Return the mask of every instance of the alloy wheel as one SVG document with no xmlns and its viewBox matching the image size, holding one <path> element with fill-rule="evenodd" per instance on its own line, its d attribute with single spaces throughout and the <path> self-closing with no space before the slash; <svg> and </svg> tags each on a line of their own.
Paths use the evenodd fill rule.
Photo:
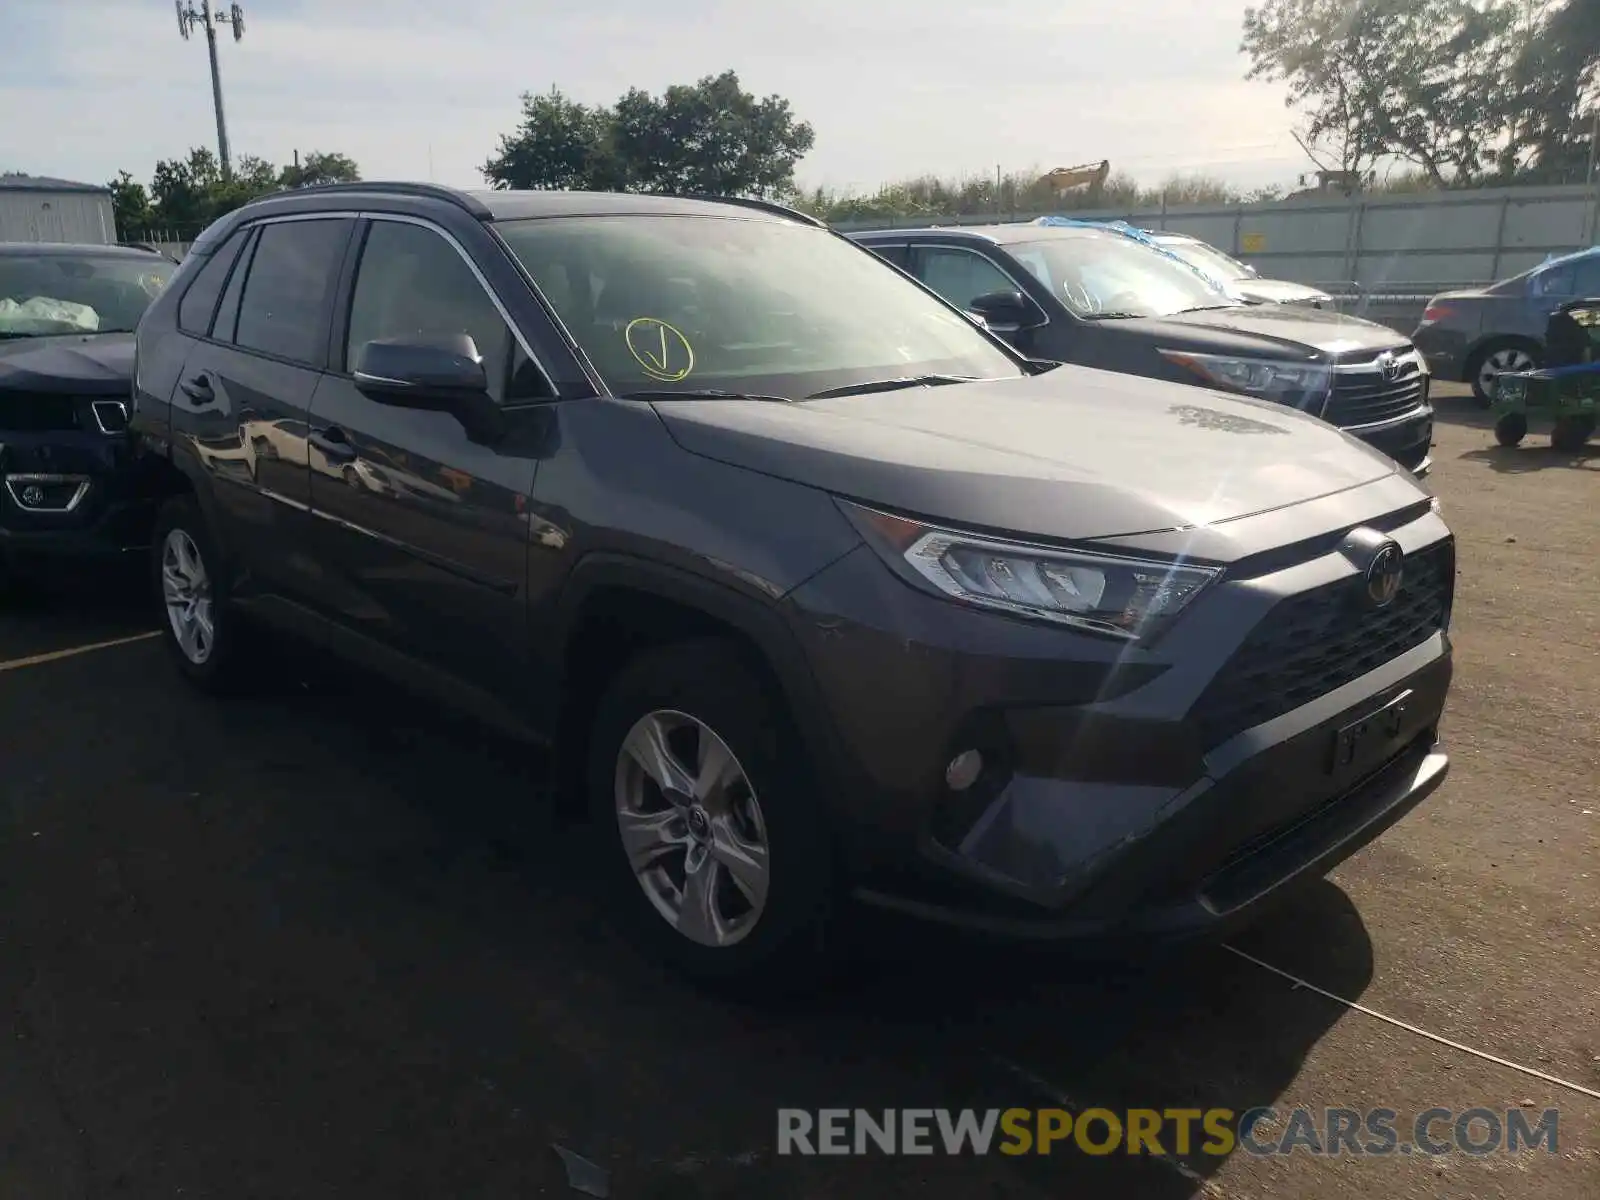
<svg viewBox="0 0 1600 1200">
<path fill-rule="evenodd" d="M 742 941 L 756 927 L 766 907 L 770 881 L 770 858 L 766 824 L 753 786 L 734 753 L 716 732 L 692 715 L 664 709 L 642 715 L 623 740 L 617 756 L 614 791 L 616 817 L 622 845 L 638 883 L 657 912 L 683 936 L 703 946 L 726 947 Z"/>
<path fill-rule="evenodd" d="M 1496 380 L 1500 374 L 1521 372 L 1531 370 L 1535 365 L 1532 356 L 1525 350 L 1515 347 L 1506 347 L 1496 351 L 1485 358 L 1479 370 L 1479 386 L 1486 395 L 1493 395 Z"/>
<path fill-rule="evenodd" d="M 202 666 L 210 657 L 215 644 L 214 611 L 211 583 L 203 559 L 192 537 L 180 527 L 168 530 L 163 544 L 161 574 L 163 599 L 175 641 L 186 659 L 195 666 Z"/>
</svg>

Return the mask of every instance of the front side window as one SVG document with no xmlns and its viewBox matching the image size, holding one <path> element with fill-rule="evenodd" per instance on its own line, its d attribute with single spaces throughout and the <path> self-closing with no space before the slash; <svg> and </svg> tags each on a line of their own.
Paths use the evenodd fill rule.
<svg viewBox="0 0 1600 1200">
<path fill-rule="evenodd" d="M 176 271 L 176 264 L 158 255 L 102 254 L 89 251 L 79 253 L 8 254 L 0 257 L 0 339 L 133 331 L 144 312 Z"/>
<path fill-rule="evenodd" d="M 238 346 L 317 366 L 326 335 L 326 301 L 339 269 L 351 222 L 347 219 L 319 219 L 269 223 L 262 227 L 243 286 L 234 340 Z"/>
<path fill-rule="evenodd" d="M 1183 263 L 1145 244 L 1116 235 L 1074 234 L 1007 246 L 1008 250 L 1078 316 L 1087 319 L 1169 316 L 1181 312 L 1238 305 L 1228 293 Z"/>
<path fill-rule="evenodd" d="M 1021 375 L 1021 368 L 965 318 L 937 301 L 864 248 L 814 226 L 747 217 L 617 215 L 509 221 L 495 226 L 614 392 L 718 390 L 802 397 L 818 391 L 890 378 L 936 373 L 989 378 Z"/>
<path fill-rule="evenodd" d="M 484 363 L 493 399 L 522 398 L 538 393 L 536 370 L 511 371 L 515 339 L 489 295 L 457 251 L 437 232 L 409 223 L 379 220 L 372 223 L 363 248 L 353 291 L 345 356 L 346 370 L 354 370 L 362 347 L 371 341 L 410 336 L 425 337 L 465 333 L 472 338 Z"/>
<path fill-rule="evenodd" d="M 940 247 L 918 247 L 913 252 L 914 271 L 925 284 L 958 307 L 965 309 L 978 297 L 999 292 L 1013 292 L 1017 290 L 1016 284 L 997 266 L 977 253 L 963 249 Z"/>
</svg>

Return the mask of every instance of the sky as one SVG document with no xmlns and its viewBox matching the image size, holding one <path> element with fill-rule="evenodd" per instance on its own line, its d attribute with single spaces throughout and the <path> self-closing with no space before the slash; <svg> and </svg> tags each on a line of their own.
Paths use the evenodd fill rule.
<svg viewBox="0 0 1600 1200">
<path fill-rule="evenodd" d="M 592 0 L 574 5 L 485 0 L 467 4 L 410 0 L 246 0 L 243 41 L 222 30 L 219 52 L 232 151 L 286 163 L 297 149 L 348 153 L 369 179 L 428 179 L 459 186 L 483 186 L 479 168 L 517 123 L 521 93 L 555 88 L 584 103 L 609 103 L 633 85 L 653 91 L 732 68 L 749 92 L 782 95 L 816 130 L 816 145 L 796 171 L 799 183 L 864 194 L 893 179 L 925 174 L 966 176 L 1049 168 L 1101 160 L 1151 185 L 1174 172 L 1217 174 L 1245 187 L 1294 181 L 1312 167 L 1296 147 L 1280 87 L 1246 81 L 1238 43 L 1246 0 L 1062 0 L 1051 6 L 1032 0 L 757 0 L 739 5 L 728 0 Z M 100 183 L 122 170 L 147 183 L 155 163 L 216 142 L 204 35 L 181 41 L 173 0 L 2 0 L 0 42 L 6 49 L 0 92 L 0 169 Z"/>
</svg>

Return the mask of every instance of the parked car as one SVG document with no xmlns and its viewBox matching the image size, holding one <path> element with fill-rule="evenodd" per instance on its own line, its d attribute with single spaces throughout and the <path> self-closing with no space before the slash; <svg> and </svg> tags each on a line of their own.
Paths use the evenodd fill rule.
<svg viewBox="0 0 1600 1200">
<path fill-rule="evenodd" d="M 177 268 L 175 263 L 145 251 L 99 245 L 0 243 L 0 515 L 0 573 L 27 572 L 53 560 L 112 557 L 144 547 L 150 524 L 147 465 L 138 458 L 126 432 L 134 351 L 133 329 L 143 313 Z"/>
<path fill-rule="evenodd" d="M 1077 223 L 1057 226 L 1022 224 L 860 232 L 852 236 L 960 307 L 974 310 L 1025 354 L 1244 394 L 1317 415 L 1378 448 L 1421 476 L 1429 470 L 1433 413 L 1424 361 L 1407 339 L 1384 326 L 1320 310 L 1287 305 L 1247 306 L 1195 271 L 1119 232 Z"/>
<path fill-rule="evenodd" d="M 1220 284 L 1228 291 L 1248 303 L 1259 304 L 1282 303 L 1321 308 L 1334 306 L 1334 298 L 1323 289 L 1286 280 L 1261 278 L 1257 270 L 1235 259 L 1212 245 L 1192 236 L 1171 231 L 1145 230 L 1155 244 L 1180 258 Z"/>
<path fill-rule="evenodd" d="M 249 682 L 254 622 L 270 622 L 554 743 L 563 778 L 591 809 L 601 880 L 637 938 L 698 978 L 792 979 L 807 973 L 845 899 L 1005 935 L 1201 934 L 1242 919 L 1291 880 L 1325 871 L 1435 790 L 1448 768 L 1436 734 L 1450 679 L 1454 540 L 1425 490 L 1389 459 L 1293 409 L 1111 372 L 1033 362 L 843 236 L 771 204 L 613 194 L 458 192 L 429 185 L 368 183 L 304 189 L 251 202 L 207 229 L 140 326 L 135 426 L 169 465 L 150 566 L 173 662 L 203 689 Z M 353 487 L 312 460 L 389 462 L 453 492 Z M 306 452 L 285 436 L 241 471 L 216 467 L 210 451 L 285 420 L 306 423 Z"/>
<path fill-rule="evenodd" d="M 1430 299 L 1412 339 L 1426 358 L 1431 372 L 1438 378 L 1471 383 L 1476 400 L 1486 408 L 1492 401 L 1495 381 L 1501 373 L 1530 371 L 1543 365 L 1545 328 L 1552 315 L 1573 300 L 1600 296 L 1600 246 L 1549 261 L 1536 268 L 1483 288 L 1444 292 Z"/>
</svg>

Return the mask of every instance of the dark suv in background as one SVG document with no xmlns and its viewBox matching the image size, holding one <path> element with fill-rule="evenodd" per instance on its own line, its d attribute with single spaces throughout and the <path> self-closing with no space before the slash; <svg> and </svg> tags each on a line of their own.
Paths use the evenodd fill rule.
<svg viewBox="0 0 1600 1200">
<path fill-rule="evenodd" d="M 1195 933 L 1225 926 L 1284 884 L 1343 859 L 1434 790 L 1448 767 L 1436 737 L 1450 676 L 1454 542 L 1427 494 L 1390 460 L 1291 408 L 1083 368 L 1033 363 L 846 238 L 772 205 L 605 194 L 456 192 L 424 185 L 378 183 L 306 189 L 253 202 L 208 228 L 139 329 L 135 427 L 168 469 L 150 568 L 174 662 L 195 684 L 219 690 L 250 678 L 253 622 L 269 622 L 557 745 L 562 778 L 591 809 L 601 876 L 637 937 L 698 977 L 788 979 L 808 970 L 844 898 L 1014 935 Z"/>
<path fill-rule="evenodd" d="M 852 236 L 962 309 L 972 311 L 1029 356 L 1215 388 L 1281 404 L 1318 416 L 1383 451 L 1419 475 L 1428 472 L 1433 418 L 1427 369 L 1411 343 L 1385 326 L 1301 305 L 1246 304 L 1181 261 L 1115 230 L 1083 225 L 1018 224 L 862 232 Z"/>
</svg>

